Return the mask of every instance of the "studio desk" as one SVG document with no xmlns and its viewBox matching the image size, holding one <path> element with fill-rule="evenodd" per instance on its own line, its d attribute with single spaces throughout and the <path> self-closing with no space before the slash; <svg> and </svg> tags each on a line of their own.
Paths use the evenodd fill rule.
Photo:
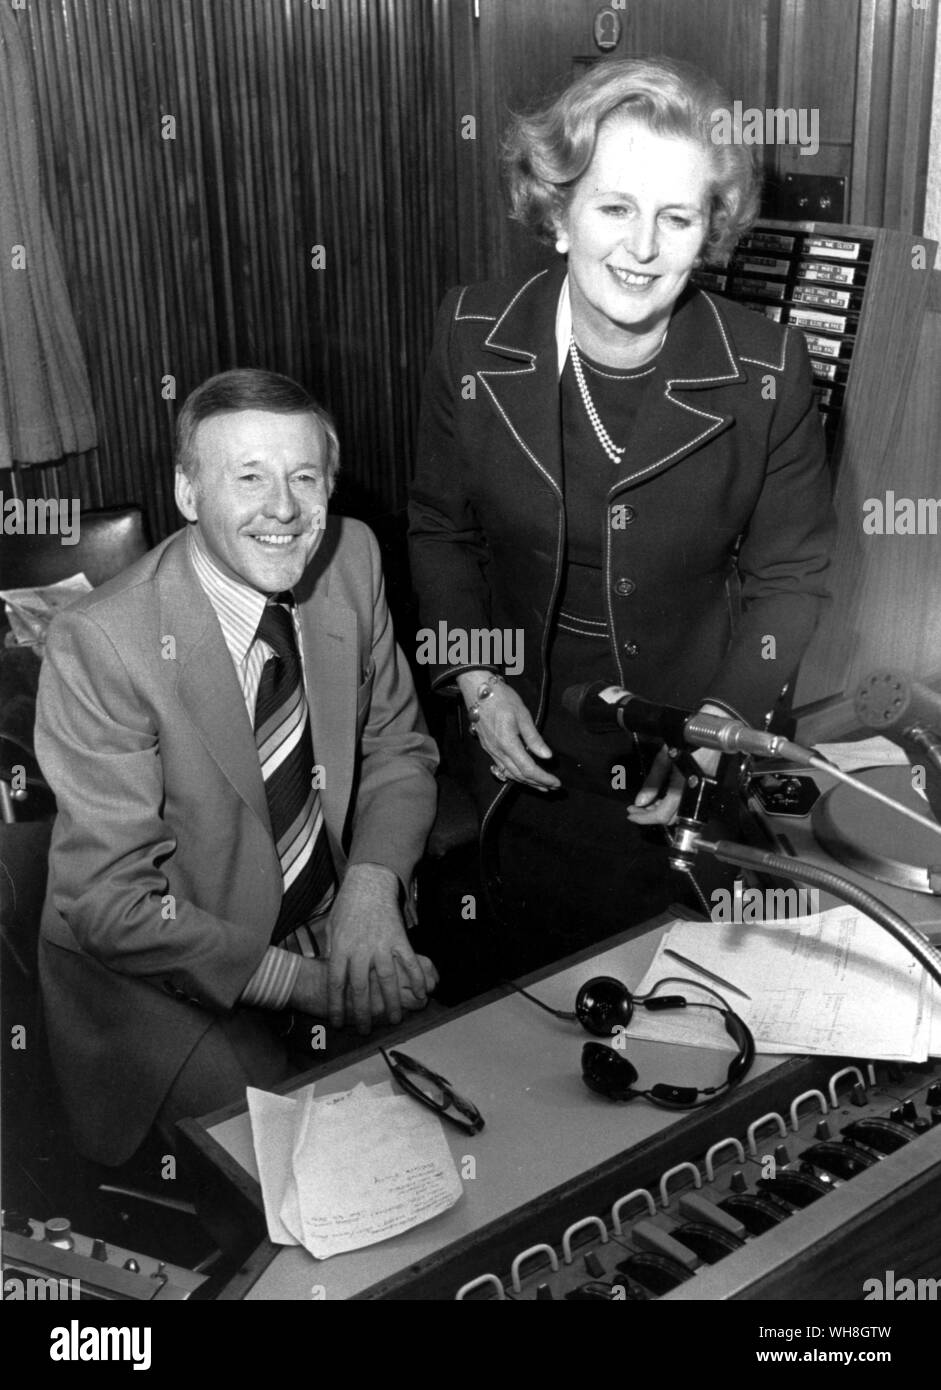
<svg viewBox="0 0 941 1390">
<path fill-rule="evenodd" d="M 856 1119 L 905 1113 L 909 1141 L 848 1181 L 830 1181 L 825 1195 L 711 1265 L 690 1254 L 691 1278 L 663 1296 L 667 1299 L 861 1299 L 864 1279 L 893 1270 L 896 1278 L 941 1275 L 941 1131 L 939 1103 L 941 1064 L 901 1069 L 845 1059 L 758 1057 L 746 1080 L 718 1101 L 686 1113 L 660 1110 L 645 1101 L 615 1104 L 587 1090 L 580 1076 L 581 1046 L 588 1036 L 577 1024 L 556 1020 L 516 993 L 495 992 L 430 1024 L 414 1018 L 382 1043 L 403 1049 L 445 1077 L 480 1108 L 486 1127 L 473 1138 L 444 1123 L 458 1171 L 466 1174 L 462 1198 L 450 1210 L 396 1238 L 319 1262 L 300 1247 L 279 1247 L 268 1242 L 247 1111 L 243 1104 L 181 1125 L 189 1170 L 199 1173 L 199 1206 L 208 1227 L 241 1266 L 218 1297 L 254 1300 L 369 1299 L 450 1300 L 475 1280 L 481 1282 L 464 1297 L 561 1298 L 599 1278 L 631 1297 L 645 1296 L 616 1266 L 634 1252 L 651 1252 L 684 1221 L 702 1225 L 701 1198 L 715 1205 L 734 1192 L 753 1191 L 769 1158 L 795 1167 L 802 1151 L 822 1138 L 840 1139 L 842 1128 Z M 596 974 L 612 974 L 636 988 L 670 919 L 662 919 L 531 978 L 535 991 L 549 1004 L 571 1010 L 579 985 Z M 731 1053 L 630 1040 L 624 1051 L 640 1072 L 640 1083 L 712 1085 L 723 1079 Z M 375 1042 L 280 1088 L 286 1094 L 315 1079 L 319 1096 L 390 1079 Z M 536 1245 L 548 1248 L 520 1262 L 519 1254 Z M 731 1045 L 716 1016 L 717 1034 Z"/>
</svg>

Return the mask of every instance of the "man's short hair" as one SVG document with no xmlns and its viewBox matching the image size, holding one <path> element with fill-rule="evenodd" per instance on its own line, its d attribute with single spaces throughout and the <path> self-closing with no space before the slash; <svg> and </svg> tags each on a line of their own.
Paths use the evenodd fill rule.
<svg viewBox="0 0 941 1390">
<path fill-rule="evenodd" d="M 543 107 L 515 118 L 504 138 L 503 161 L 511 202 L 511 215 L 546 242 L 555 242 L 557 221 L 565 214 L 577 184 L 591 162 L 600 129 L 608 120 L 631 117 L 659 135 L 688 139 L 699 146 L 708 159 L 713 174 L 707 233 L 701 257 L 707 262 L 724 262 L 736 240 L 751 226 L 759 210 L 760 177 L 755 151 L 738 140 L 717 145 L 713 138 L 716 110 L 733 113 L 732 104 L 716 81 L 692 64 L 662 57 L 618 59 L 599 62 Z"/>
<path fill-rule="evenodd" d="M 289 377 L 263 369 L 250 368 L 229 370 L 211 377 L 193 390 L 185 399 L 176 422 L 174 462 L 187 478 L 194 479 L 198 469 L 195 435 L 199 424 L 218 414 L 249 410 L 259 410 L 282 414 L 308 414 L 316 416 L 322 424 L 327 440 L 326 478 L 328 489 L 332 491 L 339 468 L 339 441 L 333 418 L 305 388 Z"/>
</svg>

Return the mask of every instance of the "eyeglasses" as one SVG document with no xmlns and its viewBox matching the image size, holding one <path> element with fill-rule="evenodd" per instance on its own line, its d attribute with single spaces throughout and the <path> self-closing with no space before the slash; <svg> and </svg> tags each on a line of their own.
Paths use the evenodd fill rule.
<svg viewBox="0 0 941 1390">
<path fill-rule="evenodd" d="M 380 1052 L 398 1082 L 412 1097 L 436 1112 L 441 1117 L 469 1134 L 477 1133 L 484 1128 L 484 1119 L 474 1105 L 457 1094 L 446 1079 L 399 1051 L 388 1052 L 380 1047 Z"/>
</svg>

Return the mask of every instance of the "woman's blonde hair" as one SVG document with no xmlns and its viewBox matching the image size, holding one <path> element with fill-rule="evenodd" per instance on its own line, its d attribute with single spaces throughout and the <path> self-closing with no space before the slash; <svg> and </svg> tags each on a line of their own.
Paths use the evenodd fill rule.
<svg viewBox="0 0 941 1390">
<path fill-rule="evenodd" d="M 553 242 L 576 185 L 592 160 L 600 126 L 614 116 L 631 116 L 658 134 L 694 141 L 708 154 L 713 173 L 709 225 L 702 253 L 705 262 L 725 261 L 733 245 L 755 220 L 759 208 L 760 172 L 753 149 L 737 140 L 732 106 L 720 85 L 694 65 L 666 58 L 632 59 L 599 61 L 547 105 L 515 118 L 504 139 L 503 158 L 511 202 L 511 215 L 545 241 Z M 732 132 L 732 140 L 716 143 L 717 113 L 723 113 L 722 130 Z"/>
</svg>

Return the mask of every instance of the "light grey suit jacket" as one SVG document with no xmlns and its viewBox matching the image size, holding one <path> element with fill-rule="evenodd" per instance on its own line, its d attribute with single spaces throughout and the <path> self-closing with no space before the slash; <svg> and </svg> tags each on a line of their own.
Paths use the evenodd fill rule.
<svg viewBox="0 0 941 1390">
<path fill-rule="evenodd" d="M 217 617 L 190 564 L 182 531 L 57 618 L 51 627 L 38 696 L 35 749 L 58 803 L 41 937 L 40 965 L 50 1047 L 78 1144 L 91 1156 L 109 1163 L 124 1161 L 144 1137 L 182 1063 L 218 1013 L 232 1010 L 268 946 L 281 901 L 282 883 L 251 721 Z M 324 769 L 321 797 L 330 844 L 340 877 L 351 862 L 386 864 L 407 885 L 434 817 L 436 750 L 426 731 L 406 662 L 396 646 L 383 592 L 378 546 L 367 526 L 331 516 L 317 553 L 296 592 L 304 648 L 315 759 Z"/>
</svg>

